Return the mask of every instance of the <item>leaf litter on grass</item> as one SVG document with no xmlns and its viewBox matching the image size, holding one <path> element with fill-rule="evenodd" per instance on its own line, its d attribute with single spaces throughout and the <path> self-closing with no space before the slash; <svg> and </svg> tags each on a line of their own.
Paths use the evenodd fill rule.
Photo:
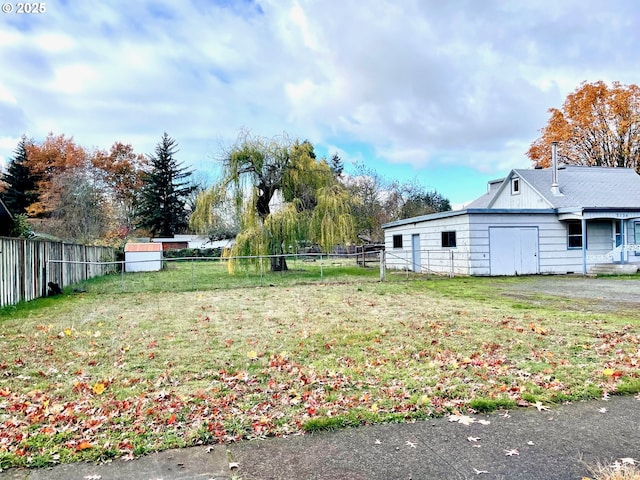
<svg viewBox="0 0 640 480">
<path fill-rule="evenodd" d="M 306 430 L 450 414 L 470 419 L 470 402 L 480 397 L 501 406 L 505 399 L 523 404 L 559 401 L 570 398 L 598 397 L 635 375 L 640 358 L 638 325 L 621 325 L 608 318 L 550 311 L 528 312 L 480 299 L 457 298 L 439 294 L 435 282 L 335 285 L 187 292 L 171 294 L 142 293 L 62 299 L 53 311 L 27 311 L 2 323 L 0 346 L 5 353 L 0 364 L 0 468 L 119 456 L 132 456 L 165 448 L 236 441 L 243 438 L 295 434 Z M 622 375 L 608 375 L 608 368 Z"/>
</svg>

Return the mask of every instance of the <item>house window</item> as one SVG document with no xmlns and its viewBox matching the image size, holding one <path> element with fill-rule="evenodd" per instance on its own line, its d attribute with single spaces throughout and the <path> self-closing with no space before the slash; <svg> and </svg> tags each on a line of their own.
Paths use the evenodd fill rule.
<svg viewBox="0 0 640 480">
<path fill-rule="evenodd" d="M 403 248 L 403 236 L 401 235 L 394 235 L 393 238 L 393 248 Z"/>
<path fill-rule="evenodd" d="M 519 178 L 513 178 L 512 181 L 511 185 L 512 189 L 511 193 L 514 194 L 519 194 L 520 192 Z"/>
<path fill-rule="evenodd" d="M 582 223 L 579 221 L 572 221 L 567 223 L 567 242 L 568 248 L 582 248 Z"/>
<path fill-rule="evenodd" d="M 451 248 L 456 247 L 456 232 L 454 231 L 444 231 L 441 233 L 442 243 L 442 247 L 445 248 Z"/>
</svg>

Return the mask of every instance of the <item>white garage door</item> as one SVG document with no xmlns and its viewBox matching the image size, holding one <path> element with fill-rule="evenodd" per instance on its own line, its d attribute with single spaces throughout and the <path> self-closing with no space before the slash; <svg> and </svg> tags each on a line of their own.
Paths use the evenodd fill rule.
<svg viewBox="0 0 640 480">
<path fill-rule="evenodd" d="M 490 267 L 491 275 L 516 275 L 535 274 L 539 273 L 538 250 L 538 227 L 489 227 L 490 247 Z"/>
</svg>

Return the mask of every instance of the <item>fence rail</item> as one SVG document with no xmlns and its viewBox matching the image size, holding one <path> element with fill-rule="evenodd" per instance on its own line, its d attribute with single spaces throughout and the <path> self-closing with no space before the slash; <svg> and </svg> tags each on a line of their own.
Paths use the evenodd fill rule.
<svg viewBox="0 0 640 480">
<path fill-rule="evenodd" d="M 107 262 L 115 260 L 115 250 L 109 247 L 92 246 L 46 241 L 0 237 L 0 307 L 17 304 L 21 301 L 29 301 L 47 294 L 47 283 L 51 281 L 57 283 L 63 288 L 96 276 L 102 275 L 115 271 L 116 264 L 100 264 L 100 262 Z"/>
</svg>

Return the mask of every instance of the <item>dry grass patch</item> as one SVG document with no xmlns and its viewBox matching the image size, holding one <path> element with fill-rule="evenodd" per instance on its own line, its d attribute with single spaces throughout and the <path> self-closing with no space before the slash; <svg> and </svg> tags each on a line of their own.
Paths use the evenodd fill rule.
<svg viewBox="0 0 640 480">
<path fill-rule="evenodd" d="M 607 465 L 598 463 L 594 466 L 588 468 L 591 476 L 593 477 L 586 477 L 582 480 L 640 480 L 640 470 L 633 459 L 622 459 Z"/>
<path fill-rule="evenodd" d="M 475 407 L 488 411 L 494 406 L 594 397 L 624 386 L 631 392 L 637 387 L 637 366 L 640 361 L 640 327 L 609 317 L 511 307 L 480 279 L 448 281 L 324 284 L 168 293 L 96 294 L 62 297 L 44 309 L 23 310 L 1 323 L 0 406 L 0 468 L 18 465 L 41 465 L 84 458 L 96 459 L 138 454 L 170 447 L 235 440 L 259 436 L 288 434 L 316 428 L 332 428 L 361 423 L 422 418 Z"/>
</svg>

